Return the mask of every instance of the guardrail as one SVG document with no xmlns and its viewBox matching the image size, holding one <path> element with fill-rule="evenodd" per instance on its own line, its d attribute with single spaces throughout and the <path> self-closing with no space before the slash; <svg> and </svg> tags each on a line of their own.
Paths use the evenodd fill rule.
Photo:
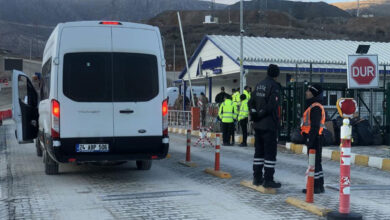
<svg viewBox="0 0 390 220">
<path fill-rule="evenodd" d="M 186 128 L 188 129 L 191 128 L 191 120 L 192 118 L 191 111 L 170 110 L 169 110 L 168 113 L 168 125 L 171 126 Z"/>
</svg>

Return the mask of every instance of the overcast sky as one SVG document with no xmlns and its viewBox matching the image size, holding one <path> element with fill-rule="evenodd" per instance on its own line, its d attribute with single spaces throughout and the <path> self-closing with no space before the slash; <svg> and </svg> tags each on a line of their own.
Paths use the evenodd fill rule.
<svg viewBox="0 0 390 220">
<path fill-rule="evenodd" d="M 316 2 L 323 1 L 329 3 L 338 2 L 355 1 L 357 0 L 296 0 L 294 1 L 310 2 Z M 239 1 L 240 0 L 215 0 L 217 3 L 232 4 Z M 269 0 L 271 1 L 273 0 Z"/>
</svg>

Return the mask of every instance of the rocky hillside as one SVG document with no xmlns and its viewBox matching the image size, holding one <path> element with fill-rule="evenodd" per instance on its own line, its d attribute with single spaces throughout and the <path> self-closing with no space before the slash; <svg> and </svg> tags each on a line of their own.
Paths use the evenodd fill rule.
<svg viewBox="0 0 390 220">
<path fill-rule="evenodd" d="M 390 0 L 362 0 L 358 3 L 360 3 L 360 15 L 363 16 L 390 16 Z M 332 5 L 344 10 L 355 16 L 356 15 L 357 7 L 357 2 L 355 1 L 353 2 L 343 2 L 333 3 Z"/>
</svg>

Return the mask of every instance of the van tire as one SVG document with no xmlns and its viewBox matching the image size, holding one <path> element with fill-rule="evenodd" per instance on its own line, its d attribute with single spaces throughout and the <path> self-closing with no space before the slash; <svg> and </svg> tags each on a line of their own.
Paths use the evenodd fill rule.
<svg viewBox="0 0 390 220">
<path fill-rule="evenodd" d="M 42 148 L 41 148 L 39 139 L 37 139 L 39 138 L 35 139 L 36 147 L 36 153 L 38 157 L 42 157 L 43 155 Z"/>
<path fill-rule="evenodd" d="M 140 170 L 150 170 L 152 165 L 152 161 L 150 160 L 137 160 L 136 163 L 137 169 Z"/>
<path fill-rule="evenodd" d="M 58 163 L 53 160 L 48 154 L 46 150 L 45 152 L 44 159 L 45 169 L 45 173 L 48 175 L 55 175 L 59 173 L 59 167 Z"/>
</svg>

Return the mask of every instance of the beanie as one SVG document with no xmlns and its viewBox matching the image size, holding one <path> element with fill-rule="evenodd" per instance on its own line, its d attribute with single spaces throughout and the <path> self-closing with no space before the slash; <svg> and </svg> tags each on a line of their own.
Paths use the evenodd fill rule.
<svg viewBox="0 0 390 220">
<path fill-rule="evenodd" d="M 245 94 L 241 94 L 240 97 L 241 102 L 242 101 L 246 99 L 247 98 Z"/>
<path fill-rule="evenodd" d="M 274 78 L 279 76 L 280 72 L 279 68 L 278 66 L 274 64 L 270 64 L 268 67 L 267 71 L 267 75 L 270 77 L 273 77 Z"/>
<path fill-rule="evenodd" d="M 323 91 L 322 87 L 320 86 L 322 85 L 315 84 L 313 85 L 309 85 L 308 87 L 309 91 L 313 94 L 314 97 L 316 97 L 322 93 Z"/>
</svg>

